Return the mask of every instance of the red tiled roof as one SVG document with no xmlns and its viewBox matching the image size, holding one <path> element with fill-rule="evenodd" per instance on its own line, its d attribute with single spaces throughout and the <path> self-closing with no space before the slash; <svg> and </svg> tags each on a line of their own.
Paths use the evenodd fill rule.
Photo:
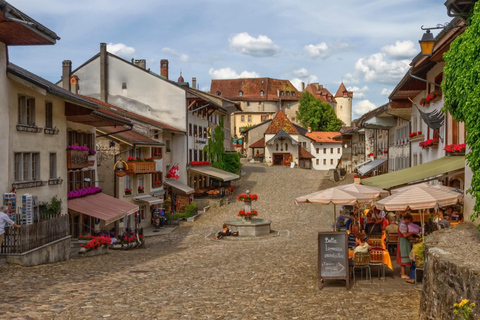
<svg viewBox="0 0 480 320">
<path fill-rule="evenodd" d="M 299 100 L 301 93 L 293 86 L 289 80 L 274 79 L 268 78 L 244 78 L 241 79 L 212 80 L 210 91 L 213 94 L 230 99 L 235 101 L 242 100 L 267 101 L 292 100 Z M 261 95 L 261 91 L 263 91 L 263 96 Z M 241 96 L 238 94 L 242 92 Z"/>
<path fill-rule="evenodd" d="M 344 96 L 344 92 L 346 92 L 347 96 L 351 98 L 353 98 L 353 92 L 347 90 L 345 86 L 342 81 L 340 86 L 335 95 L 335 97 L 342 97 Z"/>
<path fill-rule="evenodd" d="M 339 136 L 340 132 L 310 132 L 306 134 L 309 138 L 313 139 L 315 142 L 330 143 L 339 143 L 342 141 L 333 139 L 338 136 Z"/>
<path fill-rule="evenodd" d="M 299 133 L 295 127 L 282 111 L 280 110 L 274 118 L 265 132 L 265 134 L 276 134 L 283 129 L 286 133 L 291 134 L 299 134 Z"/>
<path fill-rule="evenodd" d="M 117 132 L 123 130 L 121 129 L 123 128 L 113 127 L 104 127 L 97 129 L 103 132 L 110 133 L 115 133 L 113 135 L 132 143 L 146 143 L 159 144 L 159 142 L 158 142 L 132 130 L 121 132 Z"/>
<path fill-rule="evenodd" d="M 141 121 L 155 125 L 170 130 L 180 132 L 184 132 L 184 131 L 152 119 L 121 108 L 110 104 L 100 100 L 90 97 L 82 95 L 78 95 L 80 96 L 94 102 L 98 104 L 101 110 L 105 112 L 106 114 L 110 114 L 121 115 L 127 118 L 135 118 Z"/>
<path fill-rule="evenodd" d="M 328 90 L 318 83 L 310 83 L 312 84 L 308 84 L 304 91 L 306 91 L 310 92 L 315 98 L 319 99 L 324 102 L 330 103 L 331 102 L 336 102 L 334 97 Z"/>
<path fill-rule="evenodd" d="M 262 138 L 249 146 L 249 148 L 265 148 L 265 139 L 264 137 Z"/>
<path fill-rule="evenodd" d="M 311 158 L 315 158 L 315 156 L 314 156 L 305 149 L 303 147 L 299 146 L 299 157 L 300 159 Z"/>
</svg>

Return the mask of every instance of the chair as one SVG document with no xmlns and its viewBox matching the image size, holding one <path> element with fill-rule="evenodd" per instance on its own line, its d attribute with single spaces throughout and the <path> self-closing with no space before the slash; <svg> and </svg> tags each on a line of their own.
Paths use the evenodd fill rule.
<svg viewBox="0 0 480 320">
<path fill-rule="evenodd" d="M 361 278 L 363 278 L 363 269 L 367 269 L 366 276 L 367 278 L 367 274 L 370 278 L 370 282 L 371 280 L 371 271 L 369 263 L 370 261 L 370 253 L 366 252 L 365 253 L 361 252 L 354 253 L 353 277 L 354 281 L 354 286 L 356 282 L 355 271 L 356 267 L 357 268 L 361 270 Z"/>
<path fill-rule="evenodd" d="M 377 272 L 379 280 L 380 278 L 380 270 L 382 270 L 382 278 L 384 282 L 385 280 L 385 268 L 383 262 L 383 251 L 385 250 L 378 248 L 374 248 L 370 250 L 370 258 L 369 265 L 372 266 L 379 266 L 378 273 Z"/>
<path fill-rule="evenodd" d="M 369 238 L 367 241 L 370 247 L 381 248 L 382 246 L 382 239 L 380 238 Z"/>
<path fill-rule="evenodd" d="M 398 244 L 398 240 L 399 236 L 398 233 L 386 233 L 386 241 L 387 249 L 391 255 L 395 255 L 396 252 L 395 251 L 391 251 L 390 248 L 393 247 L 396 249 Z"/>
</svg>

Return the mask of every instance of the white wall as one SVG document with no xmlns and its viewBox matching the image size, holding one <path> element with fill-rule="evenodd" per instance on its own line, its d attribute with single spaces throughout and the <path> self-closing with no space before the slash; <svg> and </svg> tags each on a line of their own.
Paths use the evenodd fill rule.
<svg viewBox="0 0 480 320">
<path fill-rule="evenodd" d="M 312 159 L 313 165 L 313 169 L 318 170 L 324 170 L 335 169 L 337 165 L 340 158 L 341 158 L 343 149 L 342 147 L 342 143 L 325 143 L 311 142 L 311 154 L 316 158 Z M 323 162 L 324 158 L 326 160 L 326 164 L 324 166 Z M 331 164 L 331 160 L 333 160 L 333 164 Z M 316 152 L 318 147 L 318 153 Z M 325 150 L 326 153 L 324 153 L 324 148 Z M 333 147 L 333 152 L 331 150 Z M 316 163 L 318 159 L 318 164 Z"/>
<path fill-rule="evenodd" d="M 4 182 L 0 186 L 0 193 L 10 192 L 12 186 L 8 186 L 9 166 L 10 160 L 12 156 L 9 146 L 9 96 L 7 74 L 6 70 L 7 60 L 7 48 L 5 44 L 0 42 L 0 120 L 0 142 L 3 147 L 3 152 L 0 152 L 0 161 L 3 165 L 0 171 L 0 181 Z"/>
<path fill-rule="evenodd" d="M 335 98 L 336 102 L 337 102 L 335 111 L 336 111 L 337 118 L 338 118 L 344 123 L 348 126 L 351 126 L 352 118 L 352 98 L 346 97 L 339 97 Z"/>
</svg>

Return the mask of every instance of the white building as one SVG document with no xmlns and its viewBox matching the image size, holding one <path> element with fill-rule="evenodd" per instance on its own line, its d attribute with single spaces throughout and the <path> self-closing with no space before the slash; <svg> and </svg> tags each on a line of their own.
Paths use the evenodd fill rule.
<svg viewBox="0 0 480 320">
<path fill-rule="evenodd" d="M 306 134 L 311 140 L 311 154 L 316 158 L 312 159 L 313 161 L 313 169 L 318 170 L 324 170 L 335 169 L 337 165 L 342 157 L 342 142 L 341 138 L 337 139 L 334 138 L 340 136 L 340 132 L 321 132 L 317 131 L 315 132 L 309 132 Z"/>
</svg>

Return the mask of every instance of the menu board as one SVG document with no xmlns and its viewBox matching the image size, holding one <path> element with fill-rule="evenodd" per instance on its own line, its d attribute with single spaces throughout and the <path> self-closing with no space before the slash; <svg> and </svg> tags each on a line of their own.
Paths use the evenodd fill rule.
<svg viewBox="0 0 480 320">
<path fill-rule="evenodd" d="M 348 235 L 344 232 L 318 232 L 318 266 L 319 288 L 321 289 L 323 286 L 324 279 L 331 279 L 346 280 L 347 290 L 349 287 L 349 281 L 350 277 L 349 273 L 348 246 Z"/>
</svg>

